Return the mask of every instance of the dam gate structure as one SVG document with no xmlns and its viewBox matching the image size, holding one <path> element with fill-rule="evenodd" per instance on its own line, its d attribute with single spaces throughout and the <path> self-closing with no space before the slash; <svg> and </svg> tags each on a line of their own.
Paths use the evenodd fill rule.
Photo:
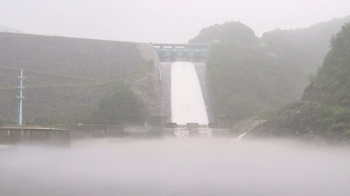
<svg viewBox="0 0 350 196">
<path fill-rule="evenodd" d="M 153 47 L 161 62 L 173 62 L 177 61 L 194 62 L 206 62 L 209 47 L 208 44 L 153 44 Z"/>
</svg>

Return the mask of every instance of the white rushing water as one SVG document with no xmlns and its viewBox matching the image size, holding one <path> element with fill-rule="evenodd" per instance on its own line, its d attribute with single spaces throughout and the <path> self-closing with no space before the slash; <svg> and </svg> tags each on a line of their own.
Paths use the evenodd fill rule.
<svg viewBox="0 0 350 196">
<path fill-rule="evenodd" d="M 180 125 L 184 125 L 188 123 L 197 123 L 201 125 L 208 125 L 208 118 L 204 100 L 203 97 L 201 88 L 197 74 L 195 68 L 193 64 L 188 62 L 174 62 L 171 66 L 171 98 L 172 122 Z"/>
<path fill-rule="evenodd" d="M 244 133 L 238 136 L 237 140 L 241 140 L 242 139 L 244 135 L 246 135 L 247 132 Z"/>
</svg>

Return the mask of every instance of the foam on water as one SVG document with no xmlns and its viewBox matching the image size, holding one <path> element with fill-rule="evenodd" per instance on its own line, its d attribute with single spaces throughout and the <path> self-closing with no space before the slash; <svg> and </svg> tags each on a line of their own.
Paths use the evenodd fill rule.
<svg viewBox="0 0 350 196">
<path fill-rule="evenodd" d="M 208 125 L 208 118 L 206 109 L 198 77 L 195 68 L 193 64 L 188 62 L 174 62 L 171 66 L 171 100 L 172 118 L 172 122 L 180 125 L 184 125 L 188 123 L 197 123 L 201 125 Z"/>
</svg>

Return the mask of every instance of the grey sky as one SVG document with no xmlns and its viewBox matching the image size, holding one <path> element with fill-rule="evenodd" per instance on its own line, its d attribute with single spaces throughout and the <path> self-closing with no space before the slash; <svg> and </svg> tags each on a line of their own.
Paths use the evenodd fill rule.
<svg viewBox="0 0 350 196">
<path fill-rule="evenodd" d="M 66 36 L 127 41 L 156 42 L 186 42 L 197 34 L 204 27 L 233 20 L 242 22 L 252 28 L 259 37 L 264 32 L 277 28 L 286 29 L 309 26 L 316 23 L 329 20 L 336 17 L 343 17 L 350 14 L 350 0 L 291 0 L 287 1 L 281 0 L 177 0 L 170 1 L 162 0 L 57 0 L 0 0 L 0 24 L 21 30 L 28 33 L 58 35 Z"/>
</svg>

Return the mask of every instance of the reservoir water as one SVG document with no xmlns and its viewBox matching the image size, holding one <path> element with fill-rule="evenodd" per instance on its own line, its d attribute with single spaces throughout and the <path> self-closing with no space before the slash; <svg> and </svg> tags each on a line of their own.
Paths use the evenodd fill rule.
<svg viewBox="0 0 350 196">
<path fill-rule="evenodd" d="M 9 196 L 113 196 L 117 195 L 126 196 L 191 196 L 195 195 L 208 196 L 224 196 L 228 195 L 249 196 L 269 196 L 273 195 L 284 196 L 308 196 L 312 195 L 323 196 L 333 195 L 340 196 L 350 196 L 350 172 L 349 168 L 350 158 L 350 151 L 348 147 L 323 147 L 288 141 L 238 141 L 226 138 L 219 139 L 195 138 L 181 139 L 173 138 L 166 138 L 162 140 L 143 141 L 139 140 L 113 139 L 90 140 L 73 142 L 71 149 L 62 149 L 21 146 L 11 149 L 0 149 L 0 195 Z"/>
</svg>

